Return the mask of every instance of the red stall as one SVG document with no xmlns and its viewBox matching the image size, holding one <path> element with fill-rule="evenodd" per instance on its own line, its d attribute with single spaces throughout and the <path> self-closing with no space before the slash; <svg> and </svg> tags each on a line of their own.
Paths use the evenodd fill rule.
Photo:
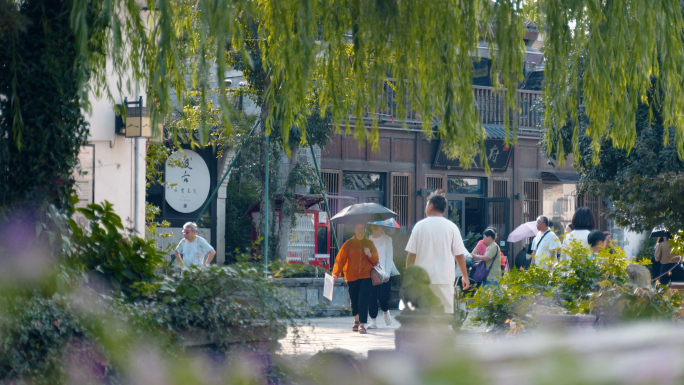
<svg viewBox="0 0 684 385">
<path fill-rule="evenodd" d="M 294 214 L 296 218 L 295 225 L 291 231 L 287 254 L 286 258 L 288 262 L 295 263 L 306 263 L 328 269 L 330 268 L 330 243 L 329 220 L 326 211 L 318 211 L 308 210 Z"/>
<path fill-rule="evenodd" d="M 319 196 L 296 196 L 301 209 L 295 213 L 295 223 L 291 230 L 290 239 L 285 260 L 291 263 L 306 263 L 330 270 L 330 254 L 331 238 L 328 214 L 318 208 L 323 199 Z M 257 224 L 257 218 L 261 215 L 259 206 L 257 203 L 247 213 Z M 256 230 L 252 228 L 252 241 L 256 240 L 257 235 Z M 276 210 L 276 218 L 280 224 L 280 211 Z M 276 208 L 280 203 L 277 197 Z"/>
</svg>

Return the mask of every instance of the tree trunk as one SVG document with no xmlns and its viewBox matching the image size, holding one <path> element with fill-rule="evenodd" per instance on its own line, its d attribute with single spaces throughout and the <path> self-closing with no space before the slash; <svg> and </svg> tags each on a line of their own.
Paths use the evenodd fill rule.
<svg viewBox="0 0 684 385">
<path fill-rule="evenodd" d="M 287 158 L 288 164 L 286 175 L 282 176 L 285 183 L 283 191 L 283 201 L 281 209 L 281 215 L 280 228 L 276 253 L 279 258 L 284 260 L 286 259 L 287 251 L 292 225 L 292 221 L 295 215 L 296 203 L 294 197 L 296 183 L 291 183 L 294 181 L 290 181 L 290 177 L 293 171 L 297 166 L 299 162 L 297 152 L 299 148 L 298 144 L 290 147 L 291 153 L 290 151 L 291 156 Z"/>
</svg>

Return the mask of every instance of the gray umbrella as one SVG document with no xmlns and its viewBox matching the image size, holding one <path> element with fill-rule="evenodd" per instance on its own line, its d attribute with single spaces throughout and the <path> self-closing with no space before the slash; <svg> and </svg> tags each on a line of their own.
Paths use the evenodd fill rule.
<svg viewBox="0 0 684 385">
<path fill-rule="evenodd" d="M 357 203 L 344 208 L 334 216 L 330 220 L 336 224 L 352 224 L 361 223 L 365 224 L 369 222 L 382 221 L 399 215 L 378 203 Z"/>
</svg>

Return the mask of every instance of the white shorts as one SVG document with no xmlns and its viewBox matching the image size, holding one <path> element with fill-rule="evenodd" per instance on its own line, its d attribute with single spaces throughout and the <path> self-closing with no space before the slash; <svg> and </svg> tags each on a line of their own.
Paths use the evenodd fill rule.
<svg viewBox="0 0 684 385">
<path fill-rule="evenodd" d="M 444 306 L 444 310 L 446 314 L 454 314 L 454 286 L 447 284 L 429 284 L 430 288 L 433 292 L 440 300 Z"/>
</svg>

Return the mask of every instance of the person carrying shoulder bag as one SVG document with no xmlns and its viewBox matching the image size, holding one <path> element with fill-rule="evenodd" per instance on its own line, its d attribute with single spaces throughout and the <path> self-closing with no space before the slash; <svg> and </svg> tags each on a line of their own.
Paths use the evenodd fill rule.
<svg viewBox="0 0 684 385">
<path fill-rule="evenodd" d="M 486 278 L 482 283 L 482 286 L 492 286 L 499 287 L 499 281 L 501 277 L 501 267 L 497 260 L 500 254 L 500 250 L 496 242 L 497 233 L 490 229 L 486 229 L 483 234 L 483 240 L 487 247 L 484 255 L 478 254 L 472 254 L 472 257 L 477 260 L 482 261 L 479 263 L 484 263 L 489 272 Z"/>
</svg>

